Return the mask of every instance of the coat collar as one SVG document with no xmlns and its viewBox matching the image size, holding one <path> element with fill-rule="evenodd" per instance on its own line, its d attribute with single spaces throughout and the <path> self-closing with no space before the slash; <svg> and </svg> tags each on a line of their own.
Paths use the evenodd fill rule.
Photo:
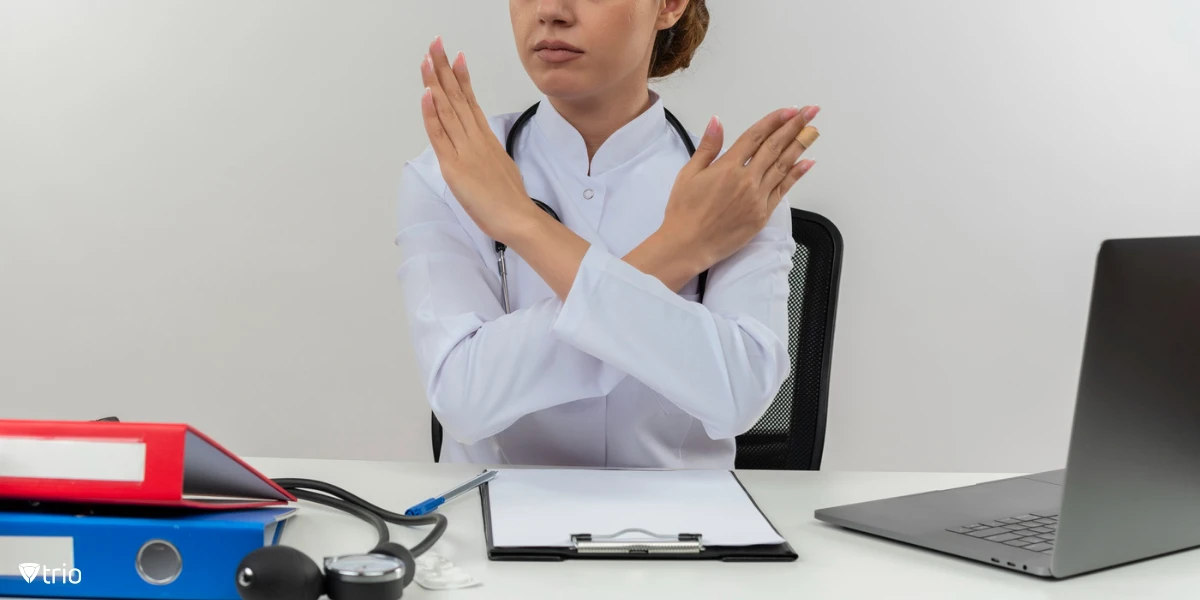
<svg viewBox="0 0 1200 600">
<path fill-rule="evenodd" d="M 649 108 L 618 130 L 603 143 L 591 161 L 590 174 L 595 178 L 630 161 L 655 141 L 668 129 L 662 100 L 656 92 L 650 91 L 652 103 Z M 589 172 L 586 144 L 581 134 L 553 107 L 548 98 L 544 97 L 533 120 L 547 145 L 550 156 L 560 157 L 569 164 L 570 168 L 582 174 Z"/>
</svg>

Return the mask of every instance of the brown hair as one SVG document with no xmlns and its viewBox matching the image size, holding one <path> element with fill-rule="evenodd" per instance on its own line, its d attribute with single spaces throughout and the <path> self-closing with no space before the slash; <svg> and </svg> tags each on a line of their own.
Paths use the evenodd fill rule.
<svg viewBox="0 0 1200 600">
<path fill-rule="evenodd" d="M 709 24 L 710 16 L 704 0 L 691 0 L 677 23 L 669 29 L 659 31 L 655 40 L 651 60 L 649 76 L 653 78 L 665 77 L 688 67 L 696 51 L 705 38 Z"/>
</svg>

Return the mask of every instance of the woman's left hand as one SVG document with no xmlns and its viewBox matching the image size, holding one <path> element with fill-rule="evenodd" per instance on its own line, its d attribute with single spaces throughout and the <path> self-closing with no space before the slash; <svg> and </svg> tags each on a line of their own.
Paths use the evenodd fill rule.
<svg viewBox="0 0 1200 600">
<path fill-rule="evenodd" d="M 523 218 L 539 210 L 529 199 L 519 170 L 489 126 L 488 120 L 476 101 L 463 53 L 459 53 L 452 65 L 449 61 L 440 37 L 435 39 L 421 65 L 422 78 L 426 87 L 421 103 L 425 129 L 439 161 L 443 177 L 459 202 L 481 230 L 493 239 L 506 243 Z"/>
</svg>

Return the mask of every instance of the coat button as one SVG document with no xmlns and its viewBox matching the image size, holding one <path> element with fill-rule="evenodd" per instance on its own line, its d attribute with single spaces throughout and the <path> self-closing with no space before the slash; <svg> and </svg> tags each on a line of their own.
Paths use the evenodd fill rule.
<svg viewBox="0 0 1200 600">
<path fill-rule="evenodd" d="M 583 193 L 583 198 L 589 200 L 593 198 L 594 196 L 594 191 L 591 189 L 586 189 Z"/>
</svg>

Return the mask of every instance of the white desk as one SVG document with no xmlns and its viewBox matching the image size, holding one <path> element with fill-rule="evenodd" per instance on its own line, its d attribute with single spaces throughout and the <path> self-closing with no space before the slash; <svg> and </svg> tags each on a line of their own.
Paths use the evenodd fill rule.
<svg viewBox="0 0 1200 600">
<path fill-rule="evenodd" d="M 405 598 L 549 599 L 676 598 L 749 598 L 772 597 L 801 599 L 864 598 L 909 598 L 998 599 L 1041 598 L 1093 600 L 1097 598 L 1188 598 L 1200 595 L 1200 550 L 1172 555 L 1062 581 L 1044 580 L 855 533 L 815 521 L 812 516 L 816 508 L 969 484 L 1003 477 L 995 474 L 933 474 L 825 472 L 748 472 L 738 473 L 751 495 L 800 556 L 794 563 L 730 564 L 706 561 L 568 561 L 560 563 L 489 562 L 486 557 L 479 496 L 473 492 L 440 509 L 450 519 L 449 529 L 434 549 L 485 583 L 482 587 L 453 591 L 427 591 L 414 584 L 406 590 Z M 478 472 L 476 468 L 458 465 L 279 459 L 248 460 L 270 477 L 307 477 L 337 484 L 375 503 L 398 511 L 451 487 Z M 315 557 L 368 550 L 375 542 L 373 529 L 358 520 L 322 507 L 303 504 L 282 541 Z M 393 526 L 393 539 L 411 546 L 421 533 Z"/>
</svg>

